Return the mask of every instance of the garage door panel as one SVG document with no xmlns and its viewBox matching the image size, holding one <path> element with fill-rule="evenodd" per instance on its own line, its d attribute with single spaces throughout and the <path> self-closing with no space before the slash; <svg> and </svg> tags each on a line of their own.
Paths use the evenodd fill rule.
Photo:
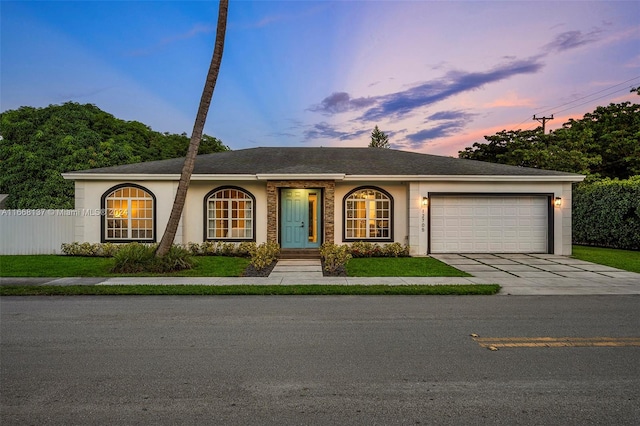
<svg viewBox="0 0 640 426">
<path fill-rule="evenodd" d="M 489 251 L 487 243 L 477 243 L 473 244 L 471 243 L 467 243 L 465 249 L 466 252 L 475 252 L 475 250 L 480 250 L 480 252 L 485 252 Z"/>
<path fill-rule="evenodd" d="M 448 229 L 452 227 L 455 227 L 459 226 L 459 222 L 460 218 L 459 216 L 452 216 L 454 215 L 444 218 L 444 226 Z"/>
<path fill-rule="evenodd" d="M 431 224 L 433 228 L 442 228 L 444 225 L 444 217 L 440 216 L 441 217 L 436 217 L 432 216 L 431 220 Z"/>
<path fill-rule="evenodd" d="M 460 207 L 459 210 L 459 214 L 462 216 L 473 216 L 474 214 L 474 208 L 472 207 Z"/>
<path fill-rule="evenodd" d="M 477 228 L 486 227 L 489 223 L 489 222 L 488 218 L 484 217 L 476 217 L 478 218 L 474 218 L 474 224 Z"/>
<path fill-rule="evenodd" d="M 514 252 L 519 249 L 520 245 L 516 243 L 506 243 L 502 246 L 506 251 L 510 252 Z"/>
<path fill-rule="evenodd" d="M 504 237 L 507 238 L 512 239 L 512 240 L 518 237 L 518 233 L 516 229 L 511 228 L 509 229 L 504 229 L 503 234 Z"/>
<path fill-rule="evenodd" d="M 486 249 L 482 251 L 489 252 L 493 252 L 491 253 L 499 252 L 503 250 L 508 250 L 508 247 L 505 248 L 505 244 L 501 243 L 494 242 L 486 245 L 487 249 Z"/>
<path fill-rule="evenodd" d="M 482 253 L 480 252 L 509 253 L 525 252 L 532 253 L 547 252 L 548 238 L 548 199 L 544 196 L 487 196 L 469 197 L 453 196 L 432 196 L 430 209 L 431 219 L 431 249 L 432 253 L 465 252 Z"/>
<path fill-rule="evenodd" d="M 474 222 L 473 217 L 461 217 L 460 220 L 460 226 L 463 227 L 472 227 L 474 226 Z"/>
<path fill-rule="evenodd" d="M 443 218 L 444 216 L 443 212 L 444 208 L 442 207 L 435 206 L 431 205 L 430 208 L 432 215 L 433 218 Z"/>
<path fill-rule="evenodd" d="M 476 239 L 485 239 L 485 240 L 489 237 L 489 233 L 488 229 L 475 229 L 473 235 L 475 238 Z"/>
<path fill-rule="evenodd" d="M 518 218 L 514 216 L 506 216 L 503 218 L 503 222 L 502 222 L 504 227 L 513 227 L 518 226 Z"/>
<path fill-rule="evenodd" d="M 459 252 L 466 252 L 472 248 L 472 245 L 469 243 L 460 243 L 462 244 L 457 244 L 455 245 L 457 248 Z M 451 247 L 455 246 L 452 243 Z"/>
<path fill-rule="evenodd" d="M 503 217 L 497 216 L 491 216 L 489 219 L 489 227 L 501 227 L 503 224 Z"/>
<path fill-rule="evenodd" d="M 462 238 L 468 239 L 473 237 L 473 228 L 471 227 L 464 227 L 459 230 L 459 236 Z"/>
</svg>

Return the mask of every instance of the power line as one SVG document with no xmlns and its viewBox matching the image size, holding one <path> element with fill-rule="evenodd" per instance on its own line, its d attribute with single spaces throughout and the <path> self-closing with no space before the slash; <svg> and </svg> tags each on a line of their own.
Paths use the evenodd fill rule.
<svg viewBox="0 0 640 426">
<path fill-rule="evenodd" d="M 604 95 L 597 98 L 592 99 L 582 103 L 556 112 L 557 113 L 563 112 L 589 103 L 597 100 L 605 98 L 614 94 L 620 92 L 627 90 L 627 87 L 620 89 L 617 90 Z"/>
<path fill-rule="evenodd" d="M 555 110 L 558 108 L 575 103 L 588 98 L 592 98 L 593 96 L 610 90 L 616 87 L 626 84 L 635 80 L 640 79 L 640 75 L 608 87 L 573 100 L 557 106 L 542 111 L 541 113 L 552 112 L 556 114 L 567 111 L 600 99 L 605 98 L 614 94 L 628 89 L 633 87 L 633 85 L 628 85 L 622 88 L 598 97 L 586 101 L 576 105 L 572 105 L 571 107 L 560 110 Z M 527 118 L 514 127 L 518 127 L 531 119 Z M 528 126 L 525 130 L 530 130 L 533 126 Z"/>
<path fill-rule="evenodd" d="M 565 103 L 551 108 L 543 111 L 539 112 L 540 113 L 552 112 L 557 113 L 557 111 L 553 111 L 557 108 L 560 108 L 567 105 L 571 104 L 598 94 L 609 90 L 615 87 L 623 85 L 637 79 L 640 79 L 640 76 L 637 76 L 625 81 L 606 88 L 590 94 L 584 96 Z M 624 88 L 617 91 L 625 90 L 627 87 Z M 601 99 L 599 98 L 595 99 L 592 100 Z M 586 103 L 591 102 L 590 100 Z M 584 104 L 580 104 L 579 106 Z M 630 87 L 632 86 L 627 86 Z"/>
</svg>

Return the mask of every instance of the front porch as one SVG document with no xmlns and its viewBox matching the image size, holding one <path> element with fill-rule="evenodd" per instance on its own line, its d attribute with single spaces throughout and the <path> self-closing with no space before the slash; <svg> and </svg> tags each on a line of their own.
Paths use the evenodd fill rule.
<svg viewBox="0 0 640 426">
<path fill-rule="evenodd" d="M 312 248 L 308 249 L 285 249 L 280 249 L 280 254 L 279 259 L 319 259 L 321 258 L 319 249 Z"/>
<path fill-rule="evenodd" d="M 318 189 L 320 193 L 319 212 L 317 220 L 317 233 L 314 244 L 311 244 L 315 250 L 325 241 L 334 241 L 335 226 L 334 221 L 335 199 L 335 181 L 321 180 L 311 180 L 277 181 L 267 181 L 267 242 L 275 242 L 283 246 L 286 224 L 283 225 L 282 217 L 282 190 L 289 189 Z M 285 247 L 293 250 L 310 248 L 305 245 L 297 246 L 291 243 L 292 247 Z M 305 229 L 313 231 L 313 228 L 309 228 L 310 225 L 308 221 Z"/>
</svg>

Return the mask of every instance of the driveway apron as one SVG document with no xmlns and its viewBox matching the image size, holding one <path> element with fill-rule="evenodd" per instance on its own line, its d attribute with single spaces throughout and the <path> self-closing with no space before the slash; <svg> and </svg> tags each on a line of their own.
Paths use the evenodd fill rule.
<svg viewBox="0 0 640 426">
<path fill-rule="evenodd" d="M 564 256 L 549 254 L 440 254 L 433 257 L 458 269 L 473 275 L 477 279 L 483 282 L 491 281 L 503 286 L 501 294 L 524 294 L 533 295 L 550 294 L 640 294 L 640 274 Z"/>
</svg>

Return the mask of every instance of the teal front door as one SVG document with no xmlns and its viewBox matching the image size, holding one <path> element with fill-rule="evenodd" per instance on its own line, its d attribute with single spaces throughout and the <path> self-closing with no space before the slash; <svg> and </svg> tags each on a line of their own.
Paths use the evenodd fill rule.
<svg viewBox="0 0 640 426">
<path fill-rule="evenodd" d="M 316 248 L 320 246 L 320 229 L 321 223 L 320 218 L 321 190 L 317 189 L 281 189 L 281 248 Z"/>
</svg>

